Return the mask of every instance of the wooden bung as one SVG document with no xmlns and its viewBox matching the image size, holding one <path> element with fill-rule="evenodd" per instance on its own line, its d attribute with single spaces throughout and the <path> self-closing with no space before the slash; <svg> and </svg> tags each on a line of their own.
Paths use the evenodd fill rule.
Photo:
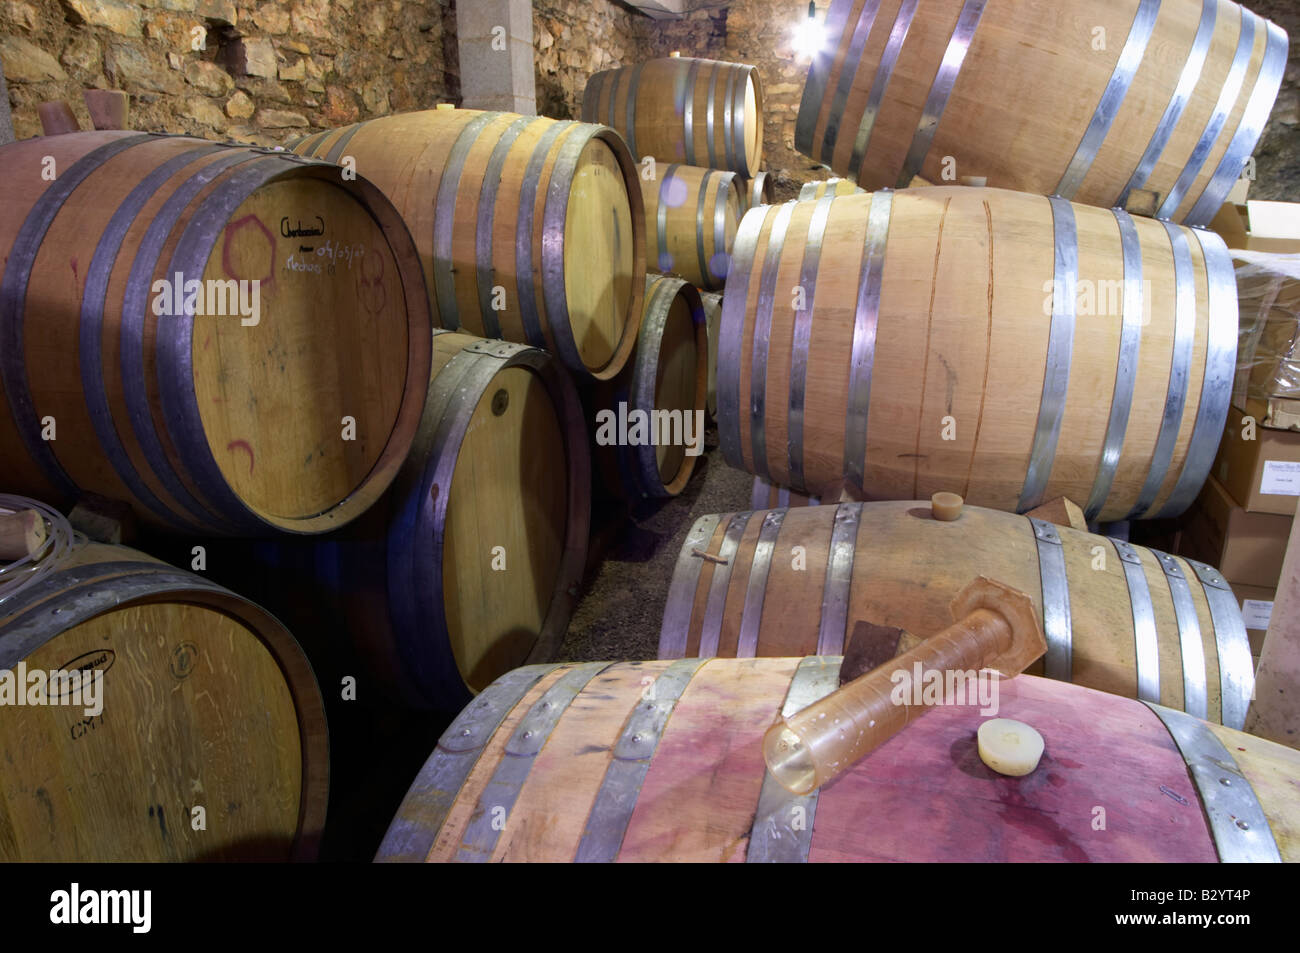
<svg viewBox="0 0 1300 953">
<path fill-rule="evenodd" d="M 128 129 L 129 95 L 123 91 L 114 90 L 90 89 L 83 92 L 83 97 L 95 129 L 100 130 Z"/>
<path fill-rule="evenodd" d="M 80 127 L 70 106 L 64 101 L 51 101 L 38 104 L 37 109 L 44 136 L 55 136 L 80 131 Z"/>
<path fill-rule="evenodd" d="M 45 521 L 37 511 L 28 509 L 9 513 L 0 513 L 0 561 L 16 561 L 35 554 L 47 538 Z"/>
<path fill-rule="evenodd" d="M 894 671 L 936 673 L 941 690 L 937 704 L 956 704 L 947 694 L 950 680 L 944 674 L 994 669 L 1007 677 L 1020 673 L 1048 650 L 1046 640 L 1031 603 L 1026 595 L 983 576 L 971 582 L 951 604 L 955 623 L 895 660 L 894 665 L 875 669 L 771 727 L 764 737 L 764 755 L 770 772 L 787 790 L 802 795 L 826 784 L 906 727 L 920 698 L 895 700 Z"/>
</svg>

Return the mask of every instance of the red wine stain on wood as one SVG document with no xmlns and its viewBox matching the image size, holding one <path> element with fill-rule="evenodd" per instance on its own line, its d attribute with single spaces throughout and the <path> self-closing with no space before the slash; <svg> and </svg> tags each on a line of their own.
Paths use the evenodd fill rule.
<svg viewBox="0 0 1300 953">
<path fill-rule="evenodd" d="M 209 349 L 211 342 L 211 334 L 209 333 L 206 337 L 203 346 L 203 350 L 205 351 Z"/>
<path fill-rule="evenodd" d="M 999 784 L 998 800 L 1002 806 L 998 814 L 1006 823 L 1033 839 L 1061 849 L 1063 860 L 1070 862 L 1089 862 L 1089 857 L 1081 846 L 1070 837 L 1069 833 L 1048 814 L 1013 786 L 1015 782 L 1007 778 L 1008 783 Z"/>
<path fill-rule="evenodd" d="M 386 268 L 384 259 L 380 254 L 362 255 L 359 272 L 359 283 L 364 290 L 360 296 L 368 312 L 377 316 L 383 311 L 387 301 L 387 293 L 383 281 Z"/>
<path fill-rule="evenodd" d="M 249 443 L 244 440 L 236 440 L 230 442 L 227 447 L 227 451 L 233 451 L 237 449 L 242 450 L 248 454 L 249 460 L 249 471 L 250 475 L 253 473 L 255 460 L 254 452 Z"/>
<path fill-rule="evenodd" d="M 276 249 L 276 236 L 256 215 L 250 214 L 229 224 L 224 231 L 222 250 L 222 268 L 226 276 L 238 279 L 243 278 L 258 280 L 264 285 L 270 285 L 274 280 Z M 239 275 L 232 259 L 232 254 L 235 243 L 241 232 L 249 228 L 253 228 L 259 231 L 265 236 L 267 248 L 267 257 L 264 275 Z M 240 242 L 245 242 L 249 239 L 240 237 Z"/>
</svg>

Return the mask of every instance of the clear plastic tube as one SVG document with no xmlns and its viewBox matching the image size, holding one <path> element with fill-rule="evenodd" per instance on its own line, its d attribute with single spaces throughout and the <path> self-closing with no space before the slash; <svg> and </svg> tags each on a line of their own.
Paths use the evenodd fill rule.
<svg viewBox="0 0 1300 953">
<path fill-rule="evenodd" d="M 34 553 L 9 563 L 0 563 L 0 606 L 53 570 L 63 558 L 77 544 L 77 536 L 62 513 L 41 502 L 20 496 L 0 494 L 0 512 L 6 513 L 33 510 L 40 514 L 46 525 L 46 539 Z"/>
</svg>

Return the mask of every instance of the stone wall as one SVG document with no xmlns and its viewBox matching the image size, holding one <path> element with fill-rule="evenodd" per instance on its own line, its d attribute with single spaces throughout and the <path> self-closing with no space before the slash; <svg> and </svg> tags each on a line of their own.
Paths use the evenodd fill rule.
<svg viewBox="0 0 1300 953">
<path fill-rule="evenodd" d="M 1247 0 L 1246 6 L 1284 28 L 1290 37 L 1290 55 L 1282 87 L 1268 124 L 1255 151 L 1256 163 L 1256 179 L 1249 192 L 1250 198 L 1292 201 L 1300 201 L 1300 7 L 1295 0 Z"/>
<path fill-rule="evenodd" d="M 234 2 L 223 0 L 0 0 L 0 51 L 10 89 L 15 131 L 20 139 L 41 133 L 36 104 L 57 98 L 69 102 L 85 129 L 91 126 L 80 94 L 87 87 L 123 89 L 131 95 L 131 125 L 134 129 L 272 144 L 294 135 L 397 111 L 423 108 L 458 98 L 453 0 L 294 0 L 290 2 Z"/>
<path fill-rule="evenodd" d="M 607 0 L 533 0 L 537 106 L 539 115 L 562 119 L 580 119 L 583 91 L 590 76 L 602 70 L 637 62 L 647 56 L 638 43 L 639 32 L 647 18 Z"/>
</svg>

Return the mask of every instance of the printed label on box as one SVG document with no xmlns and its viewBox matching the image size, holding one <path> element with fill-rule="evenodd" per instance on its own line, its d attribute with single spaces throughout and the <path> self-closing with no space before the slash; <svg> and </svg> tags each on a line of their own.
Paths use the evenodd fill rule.
<svg viewBox="0 0 1300 953">
<path fill-rule="evenodd" d="M 1273 495 L 1300 496 L 1300 462 L 1292 462 L 1268 460 L 1264 464 L 1260 487 L 1260 494 Z"/>
<path fill-rule="evenodd" d="M 1266 630 L 1269 624 L 1273 605 L 1272 601 L 1245 599 L 1242 604 L 1242 614 L 1246 629 L 1261 630 Z"/>
</svg>

